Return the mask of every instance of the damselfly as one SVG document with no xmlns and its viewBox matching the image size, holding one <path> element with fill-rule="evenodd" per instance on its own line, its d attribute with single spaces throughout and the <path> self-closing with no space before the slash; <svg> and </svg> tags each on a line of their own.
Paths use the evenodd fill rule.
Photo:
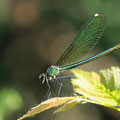
<svg viewBox="0 0 120 120">
<path fill-rule="evenodd" d="M 63 88 L 62 82 L 56 80 L 59 79 L 73 78 L 70 76 L 56 77 L 58 74 L 59 73 L 64 70 L 68 70 L 76 67 L 87 63 L 103 56 L 115 50 L 120 48 L 120 44 L 117 45 L 98 54 L 83 60 L 79 61 L 82 57 L 92 50 L 102 35 L 103 32 L 105 27 L 106 20 L 104 15 L 96 13 L 96 14 L 87 21 L 80 30 L 74 39 L 70 44 L 65 50 L 63 53 L 58 59 L 56 63 L 48 68 L 46 72 L 40 75 L 39 77 L 43 84 L 46 81 L 47 84 L 49 89 L 48 92 L 48 98 L 49 98 L 51 93 L 51 89 L 49 83 L 49 81 L 56 83 L 60 85 L 60 88 L 58 94 L 59 96 L 62 86 Z"/>
</svg>

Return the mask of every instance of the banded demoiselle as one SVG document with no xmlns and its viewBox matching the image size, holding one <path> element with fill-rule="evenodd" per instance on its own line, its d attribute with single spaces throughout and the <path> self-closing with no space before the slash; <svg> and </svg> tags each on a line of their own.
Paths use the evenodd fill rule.
<svg viewBox="0 0 120 120">
<path fill-rule="evenodd" d="M 105 27 L 106 20 L 104 15 L 96 13 L 96 14 L 87 21 L 80 30 L 74 39 L 70 44 L 65 50 L 63 53 L 58 59 L 55 65 L 50 66 L 45 73 L 41 74 L 39 77 L 43 84 L 46 81 L 47 84 L 49 89 L 48 92 L 48 96 L 50 96 L 51 92 L 51 87 L 50 89 L 49 81 L 59 84 L 60 86 L 58 94 L 59 96 L 62 86 L 62 82 L 56 80 L 58 79 L 73 78 L 70 76 L 71 77 L 67 76 L 61 77 L 56 77 L 61 71 L 66 70 L 77 67 L 78 66 L 85 64 L 109 53 L 115 50 L 120 48 L 120 44 L 117 45 L 98 54 L 83 60 L 79 61 L 79 59 L 83 57 L 85 55 L 92 50 L 102 35 L 103 32 Z"/>
</svg>

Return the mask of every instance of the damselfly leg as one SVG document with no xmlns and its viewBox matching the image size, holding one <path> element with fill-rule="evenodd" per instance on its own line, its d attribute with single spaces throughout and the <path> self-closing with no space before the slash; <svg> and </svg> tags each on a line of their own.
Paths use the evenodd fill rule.
<svg viewBox="0 0 120 120">
<path fill-rule="evenodd" d="M 63 88 L 64 87 L 62 82 L 57 80 L 64 79 L 70 79 L 74 77 L 72 76 L 58 76 L 60 77 L 56 77 L 56 79 L 54 79 L 48 80 L 47 78 L 46 82 L 48 87 L 48 90 L 44 98 L 45 98 L 49 99 L 51 96 L 51 88 L 49 82 L 55 83 L 55 84 L 59 85 L 58 96 L 62 96 Z M 75 95 L 75 93 L 73 85 L 72 86 L 73 95 Z"/>
</svg>

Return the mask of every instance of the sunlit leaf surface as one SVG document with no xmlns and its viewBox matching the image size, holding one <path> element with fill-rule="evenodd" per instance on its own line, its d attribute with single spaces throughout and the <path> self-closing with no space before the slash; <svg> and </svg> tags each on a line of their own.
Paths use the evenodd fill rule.
<svg viewBox="0 0 120 120">
<path fill-rule="evenodd" d="M 87 72 L 80 70 L 72 70 L 76 78 L 72 80 L 73 86 L 74 84 L 75 92 L 77 93 L 84 96 L 89 99 L 97 102 L 97 104 L 104 105 L 109 107 L 114 106 L 112 107 L 119 106 L 120 106 L 120 69 L 117 67 L 111 67 L 111 68 L 106 70 L 102 70 L 100 71 L 100 75 L 94 72 Z M 117 107 L 116 108 L 117 110 Z"/>
</svg>

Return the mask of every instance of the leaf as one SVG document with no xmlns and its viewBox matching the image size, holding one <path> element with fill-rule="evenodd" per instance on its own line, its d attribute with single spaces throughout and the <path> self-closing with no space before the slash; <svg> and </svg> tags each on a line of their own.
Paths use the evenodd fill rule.
<svg viewBox="0 0 120 120">
<path fill-rule="evenodd" d="M 112 67 L 109 69 L 105 70 L 101 70 L 100 73 L 101 81 L 105 86 L 106 88 L 112 90 L 119 89 L 120 87 L 120 71 L 119 67 Z"/>
<path fill-rule="evenodd" d="M 75 92 L 81 95 L 90 100 L 95 101 L 95 104 L 103 105 L 109 107 L 116 108 L 114 109 L 120 110 L 115 106 L 120 106 L 120 69 L 117 67 L 112 67 L 109 69 L 100 71 L 100 75 L 94 72 L 87 72 L 80 70 L 72 70 L 76 78 L 71 80 L 74 86 Z"/>
<path fill-rule="evenodd" d="M 72 100 L 67 102 L 66 104 L 59 108 L 55 111 L 54 112 L 54 113 L 61 112 L 65 111 L 71 108 L 75 105 L 77 104 L 78 100 L 76 99 L 77 100 Z"/>
<path fill-rule="evenodd" d="M 49 99 L 34 107 L 24 115 L 17 120 L 21 120 L 27 117 L 30 117 L 44 111 L 51 108 L 56 107 L 60 105 L 62 105 L 69 101 L 76 99 L 75 97 L 63 97 L 59 98 L 61 97 L 57 97 Z"/>
</svg>

